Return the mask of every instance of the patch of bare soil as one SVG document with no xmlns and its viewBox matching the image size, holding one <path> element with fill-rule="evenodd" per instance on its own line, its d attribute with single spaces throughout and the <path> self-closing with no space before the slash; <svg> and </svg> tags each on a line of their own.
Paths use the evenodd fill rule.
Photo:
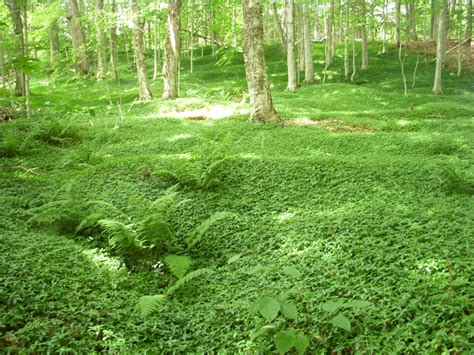
<svg viewBox="0 0 474 355">
<path fill-rule="evenodd" d="M 224 118 L 229 117 L 235 114 L 235 108 L 222 105 L 207 105 L 201 108 L 193 109 L 185 109 L 181 111 L 167 112 L 165 116 L 179 119 L 198 120 L 203 120 L 220 119 Z"/>
<path fill-rule="evenodd" d="M 284 126 L 322 126 L 329 131 L 338 133 L 345 132 L 349 132 L 353 133 L 360 132 L 371 132 L 374 130 L 370 127 L 366 126 L 361 126 L 351 125 L 347 124 L 342 121 L 338 120 L 313 120 L 306 118 L 300 119 L 288 119 L 283 122 Z"/>
<path fill-rule="evenodd" d="M 420 42 L 414 42 L 407 45 L 407 49 L 408 48 L 416 53 L 425 54 L 432 56 L 433 60 L 436 58 L 436 41 L 423 42 L 419 41 Z M 458 44 L 458 42 L 452 40 L 447 43 L 447 57 L 446 55 L 445 65 L 450 68 L 457 68 L 457 48 L 455 48 Z M 468 66 L 467 62 L 463 59 L 463 68 L 466 69 L 474 70 L 474 61 Z M 465 45 L 462 46 L 462 53 L 463 57 L 466 46 Z M 472 41 L 471 44 L 472 51 L 474 52 L 474 41 Z"/>
</svg>

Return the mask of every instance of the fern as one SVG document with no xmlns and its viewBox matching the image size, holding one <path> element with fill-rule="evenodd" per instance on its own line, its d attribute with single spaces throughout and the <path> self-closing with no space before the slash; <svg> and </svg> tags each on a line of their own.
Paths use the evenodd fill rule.
<svg viewBox="0 0 474 355">
<path fill-rule="evenodd" d="M 138 307 L 142 316 L 148 316 L 159 309 L 159 307 L 164 301 L 166 297 L 165 295 L 154 295 L 150 296 L 144 296 L 140 297 L 138 304 Z"/>
<path fill-rule="evenodd" d="M 92 228 L 98 225 L 100 220 L 104 220 L 111 217 L 118 217 L 116 216 L 126 217 L 125 214 L 112 204 L 105 201 L 98 200 L 96 201 L 90 201 L 85 204 L 89 209 L 93 209 L 93 212 L 88 214 L 81 220 L 79 224 L 76 228 L 75 232 L 78 233 L 84 230 Z"/>
<path fill-rule="evenodd" d="M 191 264 L 191 260 L 189 257 L 185 256 L 180 256 L 171 254 L 165 257 L 165 262 L 168 267 L 175 276 L 179 279 L 181 279 L 187 272 L 188 271 Z"/>
<path fill-rule="evenodd" d="M 178 280 L 175 284 L 166 290 L 166 295 L 170 295 L 175 292 L 179 289 L 186 285 L 193 280 L 197 278 L 203 277 L 203 276 L 212 274 L 215 272 L 214 271 L 208 268 L 203 268 L 191 272 L 186 275 Z"/>
<path fill-rule="evenodd" d="M 125 251 L 140 249 L 142 246 L 142 244 L 138 237 L 133 224 L 126 225 L 118 221 L 114 220 L 105 220 L 99 220 L 98 224 L 105 229 L 104 230 L 109 236 L 109 245 L 117 248 L 121 252 L 127 252 Z"/>
<path fill-rule="evenodd" d="M 215 161 L 210 164 L 204 171 L 201 176 L 200 186 L 206 189 L 212 189 L 222 185 L 221 174 L 223 164 L 227 161 L 227 158 L 223 158 Z"/>
<path fill-rule="evenodd" d="M 171 215 L 175 210 L 178 204 L 177 193 L 173 192 L 166 195 L 158 199 L 151 204 L 147 210 L 146 217 L 139 222 L 139 229 L 138 233 L 146 240 L 153 245 L 157 245 L 170 239 L 175 235 L 170 221 Z"/>
<path fill-rule="evenodd" d="M 211 227 L 218 222 L 228 217 L 235 216 L 235 213 L 225 212 L 217 212 L 212 215 L 193 230 L 187 240 L 188 248 L 193 248 L 201 241 L 205 234 L 209 229 Z"/>
</svg>

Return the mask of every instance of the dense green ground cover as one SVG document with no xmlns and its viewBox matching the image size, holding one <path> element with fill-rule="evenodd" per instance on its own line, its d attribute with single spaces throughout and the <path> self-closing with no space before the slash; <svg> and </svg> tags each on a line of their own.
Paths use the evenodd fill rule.
<svg viewBox="0 0 474 355">
<path fill-rule="evenodd" d="M 288 292 L 299 313 L 297 320 L 285 320 L 280 316 L 271 322 L 278 329 L 292 327 L 310 338 L 309 352 L 434 352 L 467 353 L 472 352 L 473 316 L 473 161 L 474 77 L 471 72 L 459 79 L 447 71 L 442 96 L 431 95 L 433 64 L 421 55 L 416 85 L 405 98 L 395 52 L 379 58 L 374 47 L 370 70 L 357 76 L 354 83 L 343 82 L 340 60 L 335 62 L 325 84 L 304 85 L 295 93 L 285 92 L 285 62 L 276 49 L 269 49 L 269 69 L 277 109 L 284 118 L 298 119 L 306 125 L 273 126 L 249 124 L 241 99 L 246 87 L 241 56 L 230 57 L 228 65 L 216 67 L 209 55 L 197 60 L 194 73 L 182 72 L 182 99 L 172 102 L 133 103 L 135 91 L 131 68 L 124 67 L 122 84 L 66 79 L 60 76 L 33 82 L 33 104 L 38 116 L 1 124 L 0 283 L 0 350 L 19 351 L 210 352 L 276 351 L 271 334 L 252 339 L 251 334 L 268 322 L 250 309 L 257 298 Z M 175 183 L 176 199 L 185 199 L 169 217 L 176 235 L 166 251 L 189 256 L 193 261 L 192 269 L 211 268 L 214 274 L 194 280 L 168 298 L 153 315 L 142 316 L 136 307 L 140 296 L 160 293 L 175 280 L 163 263 L 164 251 L 132 255 L 107 245 L 108 236 L 95 224 L 74 233 L 86 213 L 87 202 L 101 200 L 122 210 L 122 223 L 136 223 L 147 215 L 146 203 L 161 197 Z M 366 300 L 370 307 L 343 311 L 352 324 L 350 331 L 333 326 L 322 305 L 329 301 Z M 234 213 L 210 227 L 196 248 L 187 248 L 184 241 L 195 226 L 220 210 Z M 221 120 L 195 120 L 168 118 L 177 112 L 205 106 L 233 114 Z M 407 57 L 407 70 L 414 70 L 416 55 Z M 158 98 L 161 82 L 154 82 L 153 91 Z M 105 209 L 101 218 L 117 217 Z M 215 183 L 207 187 L 202 181 L 213 178 Z M 322 58 L 322 47 L 317 47 L 317 58 Z M 126 256 L 128 269 L 119 263 Z"/>
</svg>

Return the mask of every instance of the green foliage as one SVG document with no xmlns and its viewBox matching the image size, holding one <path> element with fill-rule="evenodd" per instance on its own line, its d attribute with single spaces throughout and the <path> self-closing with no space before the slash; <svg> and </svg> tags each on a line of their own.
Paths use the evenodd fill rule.
<svg viewBox="0 0 474 355">
<path fill-rule="evenodd" d="M 140 297 L 138 304 L 138 307 L 143 317 L 146 317 L 159 310 L 159 308 L 164 301 L 165 301 L 166 295 L 155 295 L 151 296 L 144 296 Z"/>
<path fill-rule="evenodd" d="M 175 276 L 179 279 L 181 279 L 188 271 L 191 265 L 191 260 L 189 257 L 185 256 L 181 256 L 170 254 L 165 257 L 165 262 L 168 267 Z"/>
<path fill-rule="evenodd" d="M 214 225 L 218 223 L 227 218 L 235 216 L 235 214 L 227 212 L 216 212 L 204 221 L 199 225 L 192 231 L 187 239 L 188 248 L 192 248 L 196 247 L 196 245 L 200 243 L 207 231 Z"/>
</svg>

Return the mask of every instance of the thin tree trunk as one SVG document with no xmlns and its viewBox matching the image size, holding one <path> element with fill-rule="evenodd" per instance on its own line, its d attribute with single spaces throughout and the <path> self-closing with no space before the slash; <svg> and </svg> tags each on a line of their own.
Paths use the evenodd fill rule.
<svg viewBox="0 0 474 355">
<path fill-rule="evenodd" d="M 194 58 L 194 4 L 193 0 L 189 0 L 189 4 L 191 15 L 189 20 L 190 22 L 190 28 L 189 55 L 189 59 L 190 67 L 189 69 L 191 74 L 193 72 Z"/>
<path fill-rule="evenodd" d="M 254 122 L 258 122 L 279 121 L 279 118 L 273 106 L 272 97 L 266 71 L 263 47 L 263 30 L 262 7 L 260 0 L 244 0 L 243 8 L 244 24 L 244 55 L 246 74 L 251 106 L 251 112 L 250 119 Z"/>
<path fill-rule="evenodd" d="M 458 5 L 457 17 L 457 21 L 456 26 L 458 43 L 457 54 L 457 75 L 459 78 L 462 74 L 462 63 L 462 36 L 463 32 L 462 27 L 462 15 L 463 11 L 462 6 L 462 0 L 459 0 Z"/>
<path fill-rule="evenodd" d="M 467 65 L 470 65 L 472 60 L 472 49 L 471 45 L 472 41 L 472 0 L 467 0 L 467 4 L 466 25 L 466 33 L 465 37 L 467 40 L 465 47 L 465 57 Z"/>
<path fill-rule="evenodd" d="M 28 2 L 29 1 L 25 0 L 23 2 L 23 21 L 24 49 L 22 54 L 26 59 L 28 56 L 28 18 L 27 14 Z M 27 118 L 31 118 L 32 114 L 30 104 L 30 93 L 29 76 L 25 73 L 23 73 L 24 86 L 25 106 L 26 110 Z"/>
<path fill-rule="evenodd" d="M 396 0 L 395 11 L 395 36 L 394 40 L 395 44 L 397 47 L 400 46 L 401 40 L 400 19 L 401 13 L 401 0 Z M 436 0 L 432 0 L 434 1 Z"/>
<path fill-rule="evenodd" d="M 274 27 L 278 32 L 280 36 L 280 38 L 282 50 L 286 55 L 287 52 L 287 40 L 285 32 L 283 30 L 281 22 L 279 18 L 278 13 L 276 2 L 276 0 L 273 0 L 272 5 L 273 11 L 273 15 Z"/>
<path fill-rule="evenodd" d="M 334 11 L 334 0 L 331 0 L 329 4 L 330 8 L 329 9 L 329 13 L 326 17 L 326 31 L 325 52 L 325 70 L 331 65 L 332 59 L 332 55 L 333 33 Z"/>
<path fill-rule="evenodd" d="M 131 5 L 133 16 L 133 31 L 135 64 L 136 64 L 138 82 L 139 92 L 139 100 L 145 101 L 152 99 L 152 94 L 148 84 L 145 59 L 144 42 L 144 22 L 141 15 L 139 5 L 139 0 L 132 0 Z"/>
<path fill-rule="evenodd" d="M 50 55 L 50 65 L 51 69 L 53 69 L 57 68 L 58 64 L 59 52 L 59 45 L 58 30 L 57 19 L 53 18 L 50 23 L 49 28 L 49 33 Z M 53 0 L 49 0 L 49 5 L 51 5 Z"/>
<path fill-rule="evenodd" d="M 87 53 L 86 42 L 85 37 L 81 23 L 81 17 L 78 5 L 76 0 L 66 0 L 67 16 L 70 28 L 71 36 L 73 47 L 75 51 L 76 63 L 76 73 L 80 75 L 87 75 L 90 69 L 89 64 L 89 59 Z"/>
<path fill-rule="evenodd" d="M 314 68 L 313 64 L 312 43 L 312 38 L 310 17 L 311 17 L 309 0 L 306 0 L 304 7 L 304 24 L 303 35 L 304 39 L 305 71 L 305 82 L 310 83 L 314 82 Z"/>
<path fill-rule="evenodd" d="M 25 49 L 24 47 L 23 26 L 23 22 L 21 16 L 21 9 L 19 8 L 16 0 L 5 0 L 5 3 L 9 10 L 11 15 L 15 37 L 16 47 L 18 54 L 23 54 Z M 25 86 L 23 73 L 17 68 L 15 68 L 15 74 L 16 78 L 15 85 L 15 96 L 24 96 L 25 92 L 24 93 Z"/>
<path fill-rule="evenodd" d="M 367 0 L 362 0 L 361 5 L 361 29 L 360 27 L 361 33 L 361 38 L 362 56 L 362 60 L 361 69 L 363 70 L 367 70 L 368 68 L 368 43 L 367 39 L 366 22 L 366 6 L 365 1 Z"/>
<path fill-rule="evenodd" d="M 435 14 L 436 8 L 436 0 L 431 0 L 430 5 L 430 40 L 434 40 L 436 36 L 436 18 Z"/>
<path fill-rule="evenodd" d="M 163 70 L 164 89 L 163 92 L 163 99 L 176 99 L 179 95 L 179 80 L 180 58 L 181 39 L 180 34 L 180 12 L 181 0 L 169 0 L 167 23 L 167 30 L 164 61 Z"/>
<path fill-rule="evenodd" d="M 437 50 L 436 67 L 434 83 L 433 90 L 434 93 L 439 94 L 442 92 L 441 83 L 442 76 L 442 72 L 444 61 L 446 49 L 446 42 L 447 18 L 447 0 L 441 0 L 439 16 L 438 36 L 437 41 Z"/>
<path fill-rule="evenodd" d="M 110 30 L 110 62 L 112 66 L 113 77 L 115 81 L 119 81 L 118 59 L 117 44 L 117 28 L 115 15 L 116 11 L 116 0 L 110 0 L 110 10 L 112 14 L 112 24 Z"/>
<path fill-rule="evenodd" d="M 297 80 L 297 67 L 296 62 L 295 39 L 295 13 L 294 0 L 285 0 L 285 25 L 287 36 L 287 56 L 288 78 L 288 82 L 287 89 L 290 91 L 295 91 L 298 85 Z"/>
<path fill-rule="evenodd" d="M 107 66 L 105 48 L 106 44 L 104 36 L 104 0 L 96 0 L 95 17 L 96 38 L 97 44 L 96 53 L 97 51 L 97 62 L 96 77 L 98 80 L 102 80 L 106 78 L 107 72 Z"/>
<path fill-rule="evenodd" d="M 153 69 L 153 80 L 156 80 L 158 76 L 159 68 L 158 62 L 159 58 L 159 39 L 158 41 L 159 35 L 159 26 L 157 18 L 155 18 L 154 21 L 154 33 L 153 54 L 153 64 L 154 62 Z"/>
<path fill-rule="evenodd" d="M 2 88 L 5 89 L 6 89 L 6 79 L 5 70 L 4 53 L 3 42 L 4 44 L 1 34 L 0 36 L 0 74 L 2 78 Z"/>
</svg>

